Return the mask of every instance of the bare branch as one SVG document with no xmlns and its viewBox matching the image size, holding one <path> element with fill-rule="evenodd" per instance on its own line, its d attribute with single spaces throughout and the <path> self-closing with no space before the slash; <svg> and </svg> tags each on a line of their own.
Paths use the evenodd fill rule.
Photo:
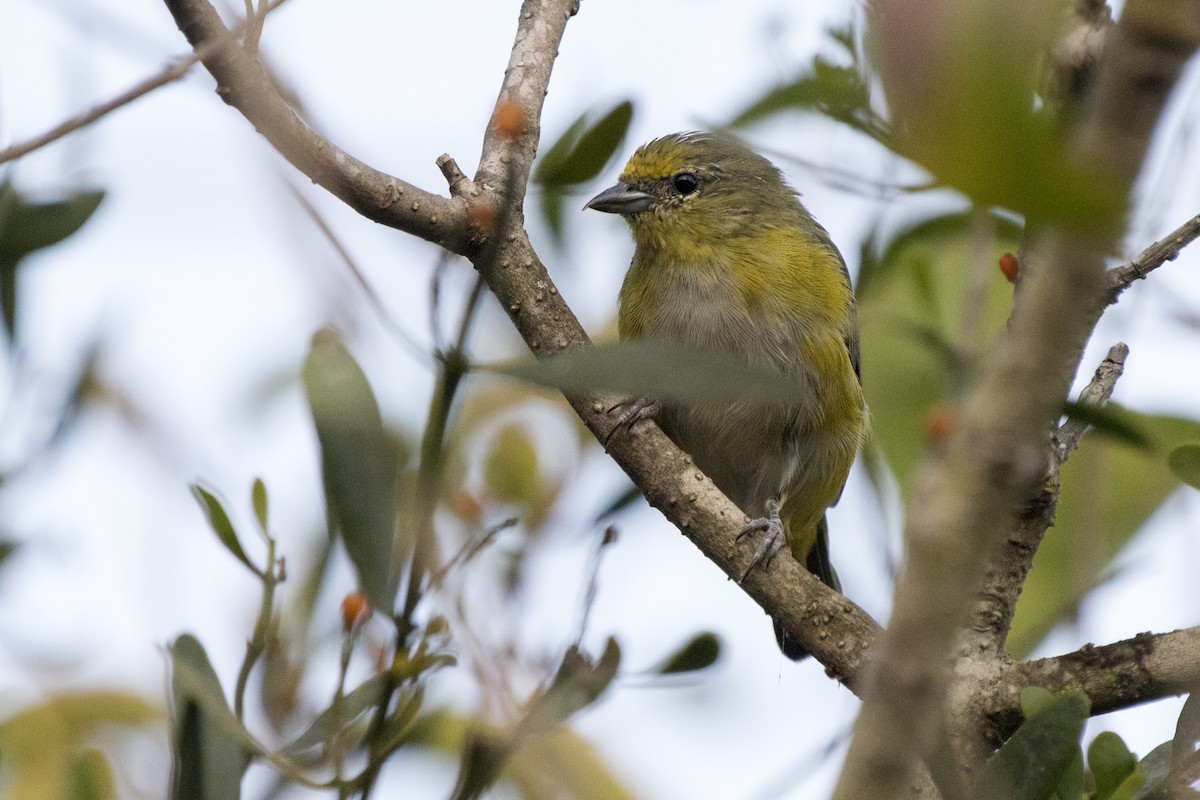
<svg viewBox="0 0 1200 800">
<path fill-rule="evenodd" d="M 1015 667 L 1011 676 L 1016 679 L 1011 690 L 1015 695 L 1025 686 L 1039 686 L 1054 692 L 1082 689 L 1092 701 L 1092 714 L 1100 714 L 1167 697 L 1191 692 L 1200 684 L 1200 626 L 1161 634 L 1142 633 L 1130 639 L 1098 647 L 1089 644 L 1076 652 L 1026 663 Z M 1020 723 L 1018 706 L 1011 698 L 995 708 L 996 720 L 1002 729 L 1011 732 Z"/>
<path fill-rule="evenodd" d="M 1108 304 L 1114 304 L 1123 292 L 1135 281 L 1143 279 L 1151 272 L 1169 261 L 1173 261 L 1183 249 L 1200 235 L 1200 215 L 1197 215 L 1163 238 L 1148 247 L 1132 260 L 1108 273 L 1109 289 Z"/>
<path fill-rule="evenodd" d="M 1021 511 L 1015 527 L 1004 539 L 994 558 L 989 561 L 981 591 L 972 614 L 971 624 L 966 634 L 966 641 L 973 650 L 1004 659 L 1003 647 L 1011 625 L 1020 593 L 1042 539 L 1054 521 L 1060 492 L 1059 468 L 1076 446 L 1088 425 L 1072 419 L 1059 428 L 1052 444 L 1052 459 L 1047 465 L 1047 473 Z M 1121 373 L 1129 349 L 1125 344 L 1114 345 L 1098 367 L 1090 383 L 1080 394 L 1079 403 L 1087 405 L 1101 406 L 1108 400 Z"/>
<path fill-rule="evenodd" d="M 240 111 L 288 161 L 308 177 L 319 184 L 367 218 L 426 239 L 462 255 L 477 249 L 478 242 L 466 220 L 466 203 L 435 195 L 367 166 L 327 141 L 301 120 L 276 91 L 259 61 L 238 45 L 208 0 L 164 0 L 177 24 L 217 82 L 217 95 Z M 206 50 L 209 43 L 217 43 L 211 54 Z"/>
<path fill-rule="evenodd" d="M 1091 381 L 1080 393 L 1079 405 L 1099 407 L 1103 406 L 1111 396 L 1117 382 L 1123 373 L 1125 362 L 1129 352 L 1128 344 L 1118 343 L 1110 348 L 1106 357 L 1097 368 Z M 1077 419 L 1069 419 L 1059 427 L 1055 437 L 1055 457 L 1059 464 L 1063 464 L 1077 447 L 1081 438 L 1091 426 L 1087 423 Z"/>
</svg>

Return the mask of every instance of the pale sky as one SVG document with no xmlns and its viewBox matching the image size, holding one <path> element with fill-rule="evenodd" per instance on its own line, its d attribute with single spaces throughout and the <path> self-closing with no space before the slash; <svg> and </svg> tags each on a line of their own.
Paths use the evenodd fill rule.
<svg viewBox="0 0 1200 800">
<path fill-rule="evenodd" d="M 156 695 L 163 683 L 163 645 L 185 630 L 197 634 L 230 685 L 257 605 L 257 586 L 208 533 L 185 485 L 198 477 L 221 490 L 244 515 L 251 477 L 262 474 L 271 492 L 275 527 L 301 551 L 322 518 L 315 444 L 299 390 L 270 388 L 297 368 L 313 330 L 332 321 L 348 334 L 393 424 L 416 427 L 426 407 L 431 372 L 379 324 L 345 271 L 284 189 L 285 178 L 323 209 L 395 319 L 424 345 L 428 342 L 428 277 L 437 259 L 433 247 L 355 217 L 280 161 L 239 115 L 215 98 L 200 70 L 83 133 L 0 171 L 26 189 L 50 192 L 84 183 L 108 189 L 106 204 L 81 234 L 26 265 L 23 274 L 19 366 L 0 371 L 0 459 L 18 459 L 90 343 L 102 342 L 101 371 L 147 415 L 151 435 L 134 439 L 112 413 L 87 414 L 65 447 L 0 493 L 1 528 L 29 545 L 0 578 L 0 715 L 65 686 L 113 685 Z M 604 558 L 588 644 L 619 636 L 630 672 L 649 666 L 696 630 L 713 629 L 726 641 L 716 668 L 666 689 L 627 679 L 574 722 L 642 798 L 821 798 L 831 787 L 838 760 L 808 761 L 849 725 L 858 703 L 812 661 L 796 666 L 778 656 L 765 615 L 657 514 L 645 506 L 620 518 L 621 540 Z M 422 3 L 292 1 L 268 21 L 263 50 L 319 129 L 354 156 L 432 191 L 446 191 L 433 159 L 447 151 L 471 174 L 508 54 L 519 3 L 494 0 Z M 821 43 L 821 26 L 846 14 L 843 3 L 772 0 L 584 0 L 565 37 L 544 112 L 543 143 L 551 141 L 579 114 L 632 97 L 637 109 L 626 152 L 648 138 L 725 119 L 768 83 L 785 78 Z M 11 0 L 0 33 L 0 146 L 23 139 L 151 74 L 186 46 L 160 2 L 128 0 L 118 6 L 75 0 Z M 1180 493 L 1127 554 L 1127 576 L 1094 594 L 1077 623 L 1052 635 L 1042 654 L 1200 622 L 1192 575 L 1200 554 L 1195 493 Z M 1200 416 L 1196 402 L 1200 336 L 1167 317 L 1200 308 L 1197 256 L 1189 251 L 1121 302 L 1084 361 L 1088 374 L 1109 344 L 1121 337 L 1134 347 L 1117 399 L 1139 410 Z M 558 653 L 571 633 L 594 512 L 623 482 L 614 465 L 594 453 L 576 478 L 581 509 L 561 509 L 562 536 L 540 550 L 519 639 L 541 655 Z M 576 246 L 557 256 L 536 224 L 531 233 L 563 294 L 593 334 L 608 324 L 631 245 L 619 219 L 574 211 L 566 215 Z M 879 515 L 857 472 L 832 520 L 835 559 L 849 595 L 877 617 L 887 614 Z M 1153 200 L 1137 218 L 1138 249 L 1190 217 L 1200 205 L 1189 127 L 1176 124 L 1160 148 L 1146 188 Z M 880 178 L 894 167 L 844 129 L 808 118 L 754 130 L 756 143 Z M 877 207 L 784 164 L 791 179 L 850 260 Z M 1098 722 L 1115 728 L 1142 754 L 1172 734 L 1177 702 L 1164 702 Z M 394 785 L 442 797 L 454 777 L 431 762 L 400 759 Z M 479 353 L 495 356 L 521 352 L 505 318 L 490 305 L 475 339 Z M 458 264 L 448 281 L 445 307 L 454 309 L 471 276 Z M 319 618 L 336 626 L 333 608 Z"/>
</svg>

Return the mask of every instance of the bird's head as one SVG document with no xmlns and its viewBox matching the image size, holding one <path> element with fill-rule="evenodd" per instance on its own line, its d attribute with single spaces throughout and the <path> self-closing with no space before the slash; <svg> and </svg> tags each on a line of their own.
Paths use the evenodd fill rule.
<svg viewBox="0 0 1200 800">
<path fill-rule="evenodd" d="M 622 215 L 630 226 L 638 245 L 652 245 L 665 239 L 718 240 L 724 237 L 746 235 L 764 229 L 797 223 L 797 214 L 807 216 L 794 193 L 775 166 L 730 135 L 693 132 L 667 135 L 643 145 L 632 155 L 617 183 L 590 200 L 584 207 Z"/>
</svg>

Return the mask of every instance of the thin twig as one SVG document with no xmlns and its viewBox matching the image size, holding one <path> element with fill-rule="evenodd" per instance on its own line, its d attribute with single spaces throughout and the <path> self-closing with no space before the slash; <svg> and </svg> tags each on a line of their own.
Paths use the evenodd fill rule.
<svg viewBox="0 0 1200 800">
<path fill-rule="evenodd" d="M 368 304 L 380 321 L 410 352 L 419 363 L 429 362 L 429 351 L 419 343 L 414 336 L 402 327 L 388 311 L 383 302 L 338 236 L 334 232 L 324 217 L 291 180 L 285 179 L 285 184 L 293 196 L 334 250 L 364 294 Z"/>
<path fill-rule="evenodd" d="M 87 111 L 66 120 L 45 132 L 0 150 L 0 164 L 20 158 L 87 126 L 159 88 L 182 78 L 201 60 L 214 54 L 230 39 L 239 36 L 246 26 L 245 21 L 226 36 L 208 41 L 194 52 L 182 55 L 175 59 L 175 63 L 138 83 L 129 89 Z M 283 4 L 287 0 L 274 0 L 263 14 L 268 13 Z"/>
<path fill-rule="evenodd" d="M 1104 405 L 1112 395 L 1116 383 L 1122 375 L 1129 348 L 1125 343 L 1117 343 L 1110 348 L 1107 355 L 1097 368 L 1091 381 L 1081 392 L 1078 401 L 1080 405 L 1099 407 Z M 1071 417 L 1061 425 L 1056 433 L 1055 456 L 1060 464 L 1066 461 L 1090 426 L 1087 422 Z"/>
<path fill-rule="evenodd" d="M 364 217 L 420 237 L 460 254 L 472 252 L 479 244 L 466 221 L 466 203 L 433 194 L 373 168 L 345 152 L 307 125 L 286 101 L 269 78 L 261 63 L 250 53 L 229 40 L 227 27 L 209 0 L 163 0 L 181 30 L 217 82 L 219 97 L 240 111 L 283 157 L 309 178 L 329 191 Z M 212 42 L 220 43 L 210 50 Z"/>
<path fill-rule="evenodd" d="M 1107 277 L 1109 285 L 1108 304 L 1114 304 L 1119 297 L 1134 281 L 1143 279 L 1151 272 L 1169 261 L 1173 261 L 1179 254 L 1183 248 L 1200 236 L 1200 214 L 1189 220 L 1162 239 L 1155 242 L 1126 264 L 1110 270 Z"/>
</svg>

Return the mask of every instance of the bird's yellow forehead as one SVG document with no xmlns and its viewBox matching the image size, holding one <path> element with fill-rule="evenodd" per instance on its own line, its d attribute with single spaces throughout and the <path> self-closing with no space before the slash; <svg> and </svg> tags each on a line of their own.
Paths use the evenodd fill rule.
<svg viewBox="0 0 1200 800">
<path fill-rule="evenodd" d="M 623 182 L 630 183 L 635 183 L 658 180 L 672 175 L 691 165 L 687 164 L 683 153 L 679 151 L 666 151 L 662 150 L 650 151 L 643 149 L 635 153 L 630 159 L 620 177 Z"/>
<path fill-rule="evenodd" d="M 638 149 L 630 159 L 620 177 L 623 182 L 634 183 L 659 180 L 673 175 L 683 170 L 699 168 L 702 154 L 700 150 L 709 138 L 698 134 L 675 134 L 649 142 Z"/>
</svg>

